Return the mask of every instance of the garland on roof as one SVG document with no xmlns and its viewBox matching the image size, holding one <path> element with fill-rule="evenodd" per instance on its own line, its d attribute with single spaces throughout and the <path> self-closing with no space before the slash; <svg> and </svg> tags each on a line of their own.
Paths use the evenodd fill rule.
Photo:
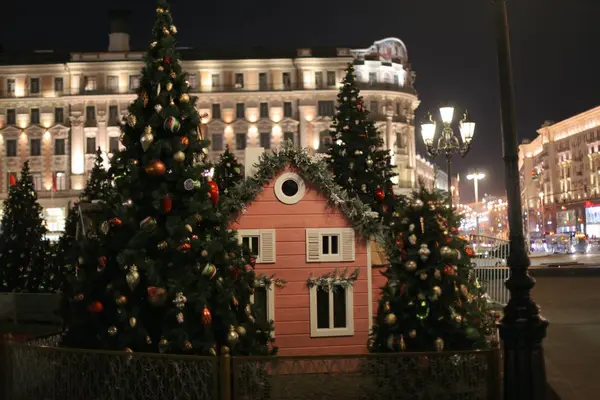
<svg viewBox="0 0 600 400">
<path fill-rule="evenodd" d="M 257 166 L 257 171 L 254 176 L 239 184 L 230 190 L 230 196 L 221 202 L 221 212 L 230 219 L 234 219 L 241 213 L 245 213 L 245 207 L 257 198 L 262 191 L 264 186 L 273 180 L 288 165 L 304 179 L 314 185 L 318 192 L 326 197 L 329 205 L 340 210 L 355 231 L 364 238 L 368 238 L 372 236 L 381 237 L 383 228 L 379 214 L 371 210 L 369 206 L 364 204 L 357 198 L 350 198 L 345 190 L 336 184 L 327 164 L 319 157 L 314 157 L 309 154 L 307 149 L 298 149 L 289 142 L 285 142 L 281 148 L 266 152 L 262 155 Z"/>
<path fill-rule="evenodd" d="M 311 273 L 307 281 L 307 286 L 311 288 L 316 286 L 325 290 L 333 289 L 334 291 L 338 287 L 347 288 L 353 286 L 354 281 L 358 280 L 359 272 L 359 268 L 356 268 L 353 272 L 348 275 L 348 269 L 346 268 L 340 274 L 336 268 L 333 272 L 331 272 L 315 278 Z"/>
</svg>

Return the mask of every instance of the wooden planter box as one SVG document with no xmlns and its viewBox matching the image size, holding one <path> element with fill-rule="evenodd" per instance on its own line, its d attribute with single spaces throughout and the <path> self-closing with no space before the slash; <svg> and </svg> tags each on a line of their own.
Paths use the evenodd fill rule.
<svg viewBox="0 0 600 400">
<path fill-rule="evenodd" d="M 60 317 L 58 313 L 60 303 L 61 295 L 57 294 L 35 293 L 0 293 L 0 320 L 9 320 L 20 323 L 56 323 L 60 322 Z"/>
</svg>

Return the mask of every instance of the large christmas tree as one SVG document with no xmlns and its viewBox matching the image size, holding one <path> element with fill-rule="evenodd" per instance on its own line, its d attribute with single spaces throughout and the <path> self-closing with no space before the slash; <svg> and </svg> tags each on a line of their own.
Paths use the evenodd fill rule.
<svg viewBox="0 0 600 400">
<path fill-rule="evenodd" d="M 471 259 L 474 253 L 467 241 L 457 235 L 460 218 L 454 211 L 449 209 L 440 192 L 431 193 L 423 189 L 415 193 L 394 213 L 399 221 L 395 227 L 399 235 L 388 243 L 390 266 L 384 273 L 388 280 L 383 290 L 369 347 L 374 352 L 464 350 L 486 348 L 493 329 L 493 320 L 484 295 L 484 290 L 477 281 Z"/>
<path fill-rule="evenodd" d="M 219 187 L 220 193 L 226 195 L 231 188 L 244 180 L 243 167 L 231 151 L 229 146 L 227 144 L 225 151 L 220 157 L 215 167 L 214 178 Z"/>
<path fill-rule="evenodd" d="M 21 171 L 20 178 L 15 182 L 11 179 L 8 197 L 4 202 L 4 212 L 2 220 L 2 234 L 0 238 L 0 291 L 38 291 L 44 275 L 46 250 L 44 252 L 43 243 L 44 237 L 47 232 L 42 215 L 42 208 L 38 202 L 28 162 L 26 161 Z"/>
<path fill-rule="evenodd" d="M 370 205 L 372 210 L 377 212 L 388 221 L 389 216 L 393 211 L 395 201 L 391 179 L 395 174 L 392 167 L 389 152 L 383 149 L 383 141 L 372 121 L 356 83 L 353 64 L 349 64 L 338 96 L 338 105 L 331 132 L 332 143 L 328 150 L 330 156 L 329 161 L 338 184 L 345 188 L 351 196 L 357 196 L 365 204 Z"/>
<path fill-rule="evenodd" d="M 77 276 L 69 286 L 64 341 L 66 345 L 134 351 L 200 354 L 269 354 L 272 326 L 258 321 L 250 301 L 255 281 L 253 262 L 238 244 L 235 232 L 230 231 L 217 209 L 219 192 L 216 184 L 207 177 L 212 166 L 202 160 L 210 142 L 202 139 L 199 128 L 200 118 L 195 108 L 196 99 L 189 95 L 190 87 L 175 50 L 176 31 L 167 0 L 158 0 L 151 44 L 143 67 L 138 97 L 129 107 L 129 114 L 122 128 L 122 143 L 127 148 L 112 159 L 116 194 L 107 208 L 110 217 L 100 225 L 100 240 L 84 242 L 77 268 Z"/>
</svg>

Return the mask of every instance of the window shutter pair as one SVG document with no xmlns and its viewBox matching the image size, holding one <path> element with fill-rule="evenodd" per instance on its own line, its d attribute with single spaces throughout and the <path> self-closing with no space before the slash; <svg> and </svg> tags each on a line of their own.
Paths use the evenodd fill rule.
<svg viewBox="0 0 600 400">
<path fill-rule="evenodd" d="M 339 259 L 335 260 L 327 259 L 326 262 L 330 262 L 334 261 L 341 262 L 351 262 L 355 260 L 355 233 L 353 229 L 349 228 L 341 228 L 337 229 L 306 229 L 306 262 L 322 262 L 322 256 L 321 252 L 322 246 L 321 241 L 323 235 L 339 235 L 340 239 L 340 252 Z"/>
<path fill-rule="evenodd" d="M 268 229 L 266 230 L 238 230 L 238 241 L 241 245 L 243 236 L 259 236 L 259 256 L 256 262 L 259 263 L 276 263 L 276 247 L 275 243 L 276 239 L 275 230 L 273 229 Z"/>
</svg>

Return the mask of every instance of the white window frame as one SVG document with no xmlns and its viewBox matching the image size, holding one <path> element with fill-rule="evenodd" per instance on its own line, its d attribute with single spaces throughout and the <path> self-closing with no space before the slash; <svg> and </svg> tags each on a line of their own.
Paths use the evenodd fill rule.
<svg viewBox="0 0 600 400">
<path fill-rule="evenodd" d="M 259 239 L 259 253 L 256 259 L 256 264 L 269 264 L 276 263 L 276 231 L 273 229 L 241 229 L 237 231 L 239 244 L 241 245 L 244 237 L 252 237 L 257 236 Z M 267 256 L 268 252 L 268 246 L 272 244 L 272 249 L 271 256 Z"/>
<path fill-rule="evenodd" d="M 267 320 L 275 322 L 275 284 L 271 283 L 270 285 L 266 285 L 261 281 L 256 281 L 259 287 L 266 287 L 267 315 Z M 250 294 L 250 301 L 254 306 L 254 294 Z M 271 337 L 275 337 L 275 332 L 274 329 L 271 333 Z"/>
<path fill-rule="evenodd" d="M 353 288 L 352 284 L 344 288 L 346 296 L 346 327 L 342 328 L 318 328 L 318 319 L 317 315 L 318 311 L 317 302 L 317 289 L 320 287 L 316 285 L 310 288 L 310 311 L 311 337 L 329 337 L 350 336 L 354 336 Z M 328 295 L 329 293 L 329 310 L 330 326 L 333 326 L 334 311 L 333 294 L 334 288 L 330 284 Z M 336 289 L 342 289 L 342 287 Z"/>
<path fill-rule="evenodd" d="M 356 254 L 355 241 L 355 234 L 353 228 L 316 228 L 314 229 L 306 229 L 306 262 L 351 262 L 355 261 Z M 339 237 L 338 242 L 338 254 L 323 254 L 322 249 L 322 245 L 323 237 L 336 235 Z"/>
<path fill-rule="evenodd" d="M 287 205 L 292 205 L 297 203 L 302 200 L 305 194 L 306 190 L 306 186 L 304 181 L 298 174 L 289 172 L 281 174 L 275 182 L 274 188 L 275 194 L 278 200 Z M 296 182 L 298 186 L 298 192 L 293 196 L 288 196 L 283 192 L 282 187 L 283 183 L 288 180 L 292 180 Z"/>
</svg>

